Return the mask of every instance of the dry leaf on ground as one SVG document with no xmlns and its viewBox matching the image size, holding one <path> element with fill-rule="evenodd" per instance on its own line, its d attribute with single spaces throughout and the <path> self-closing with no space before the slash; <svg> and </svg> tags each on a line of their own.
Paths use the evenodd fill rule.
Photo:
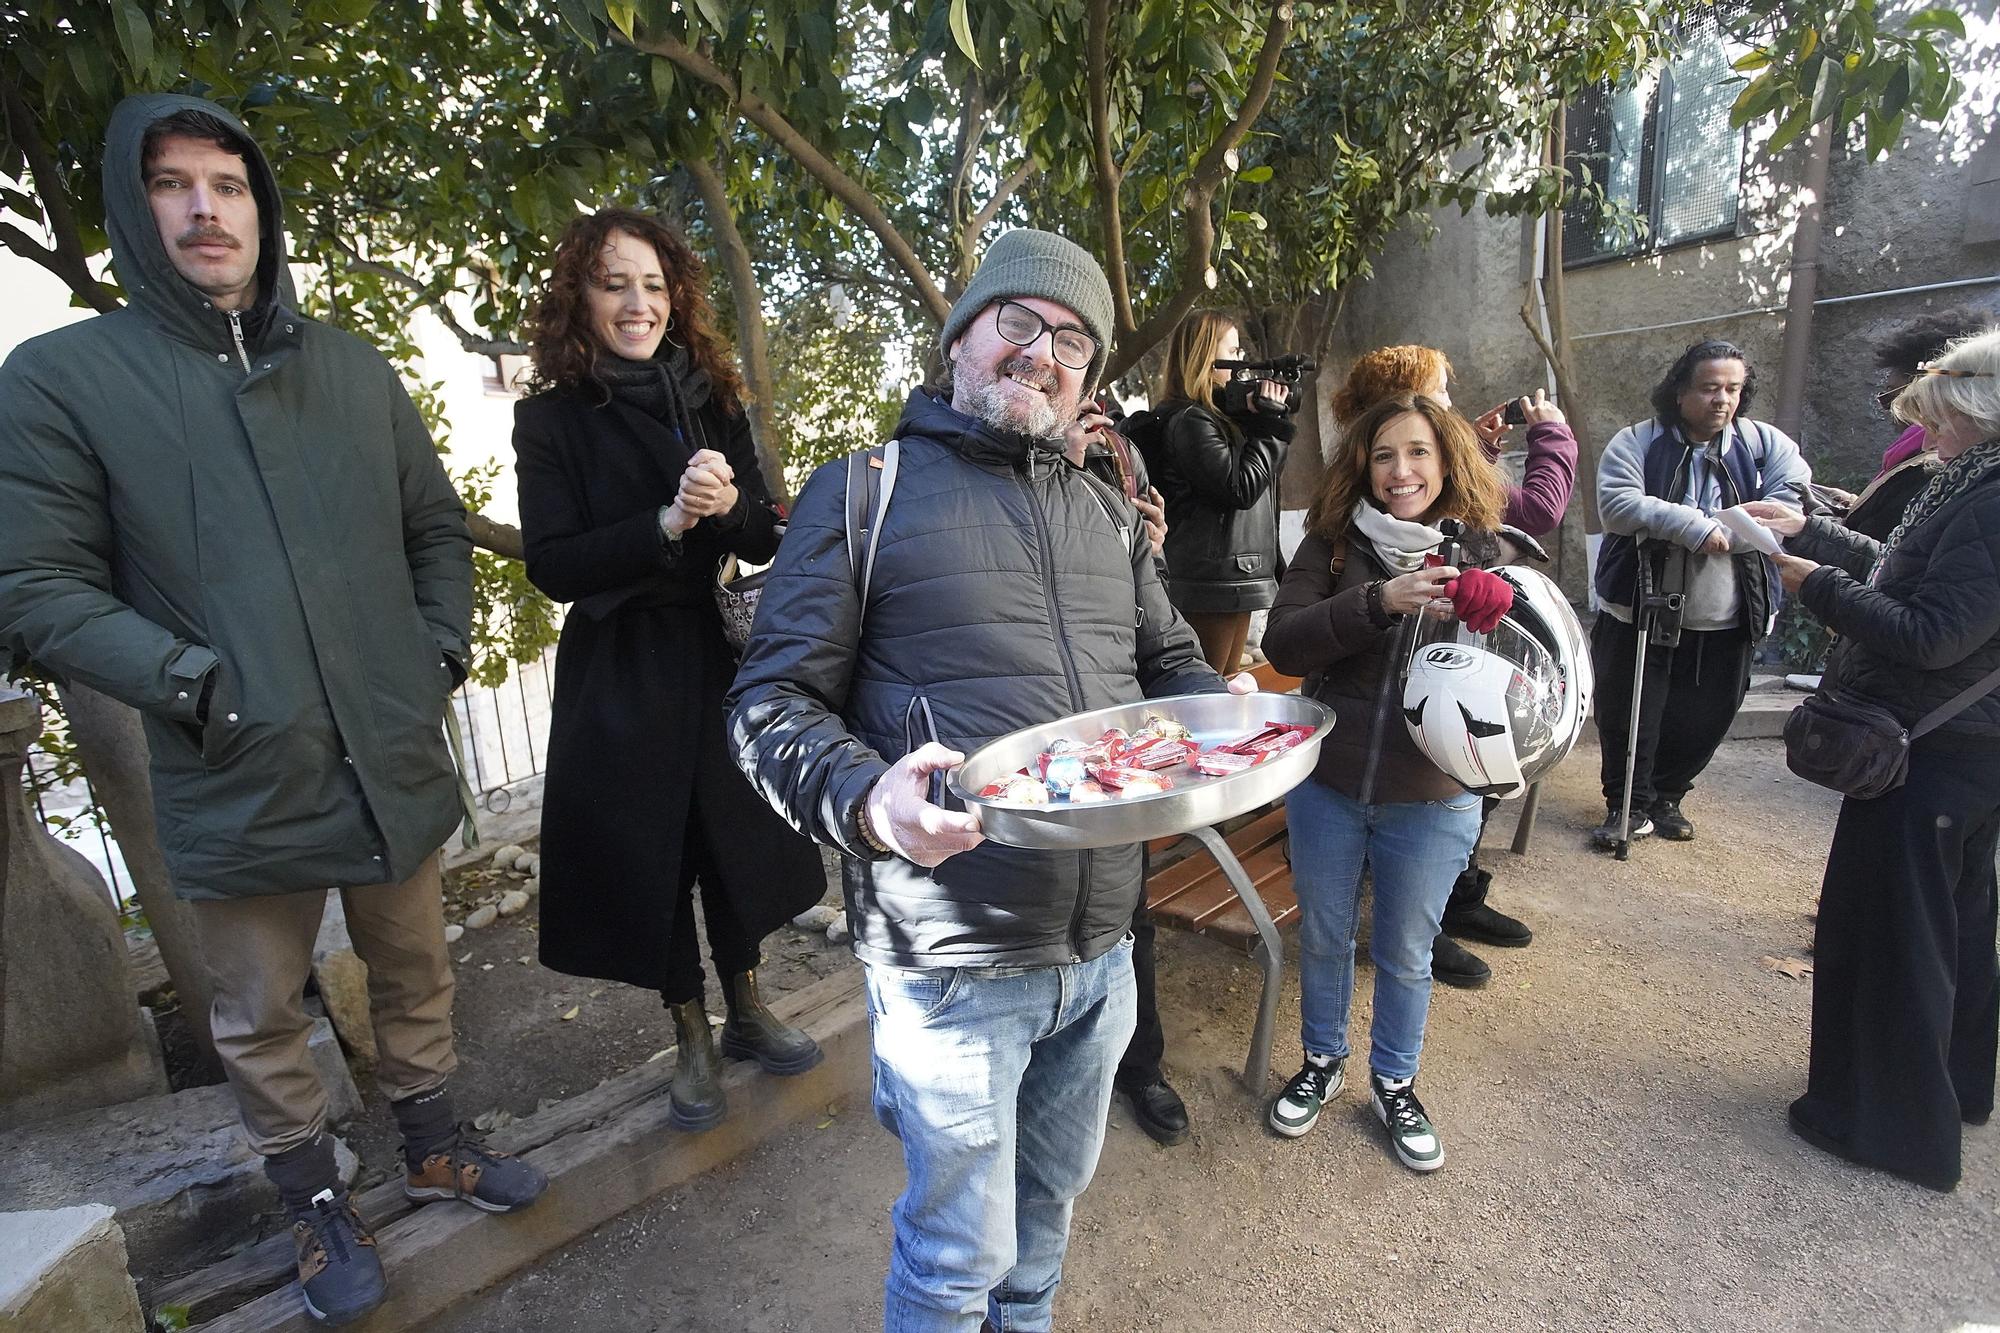
<svg viewBox="0 0 2000 1333">
<path fill-rule="evenodd" d="M 1769 971 L 1794 979 L 1802 979 L 1813 974 L 1814 966 L 1812 962 L 1794 957 L 1779 957 L 1768 955 L 1758 958 L 1759 965 Z"/>
</svg>

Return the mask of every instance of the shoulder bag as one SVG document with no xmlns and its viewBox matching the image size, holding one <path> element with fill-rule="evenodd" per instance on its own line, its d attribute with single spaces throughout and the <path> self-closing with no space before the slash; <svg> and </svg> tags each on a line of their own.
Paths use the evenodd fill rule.
<svg viewBox="0 0 2000 1333">
<path fill-rule="evenodd" d="M 1906 730 L 1887 710 L 1826 685 L 1795 708 L 1784 725 L 1788 769 L 1806 780 L 1857 799 L 1873 799 L 1896 789 L 1906 779 L 1909 748 L 1913 743 L 2000 686 L 2000 669 L 1996 669 Z"/>
</svg>

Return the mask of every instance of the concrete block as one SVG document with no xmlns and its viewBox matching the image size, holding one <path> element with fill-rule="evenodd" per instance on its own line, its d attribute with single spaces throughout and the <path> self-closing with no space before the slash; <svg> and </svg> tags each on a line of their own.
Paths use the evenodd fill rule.
<svg viewBox="0 0 2000 1333">
<path fill-rule="evenodd" d="M 16 1207 L 43 1209 L 98 1203 L 114 1209 L 134 1271 L 144 1274 L 184 1269 L 256 1237 L 258 1215 L 277 1210 L 277 1197 L 243 1131 L 234 1097 L 226 1086 L 218 1085 L 96 1109 L 0 1134 L 0 1196 Z M 335 1147 L 343 1180 L 352 1181 L 359 1163 L 343 1143 Z"/>
<path fill-rule="evenodd" d="M 54 1333 L 71 1330 L 92 1333 L 142 1333 L 146 1326 L 134 1284 L 128 1271 L 125 1241 L 110 1206 L 88 1204 L 52 1210 L 0 1214 L 0 1333 Z"/>
<path fill-rule="evenodd" d="M 330 1020 L 319 1017 L 315 1022 L 308 1041 L 308 1055 L 326 1090 L 329 1104 L 328 1121 L 333 1126 L 343 1125 L 358 1117 L 363 1108 L 361 1095 Z"/>
<path fill-rule="evenodd" d="M 373 1067 L 377 1057 L 367 990 L 368 969 L 354 949 L 345 918 L 341 897 L 337 892 L 330 892 L 313 952 L 312 971 L 327 1012 L 340 1039 L 356 1061 L 365 1067 Z"/>
</svg>

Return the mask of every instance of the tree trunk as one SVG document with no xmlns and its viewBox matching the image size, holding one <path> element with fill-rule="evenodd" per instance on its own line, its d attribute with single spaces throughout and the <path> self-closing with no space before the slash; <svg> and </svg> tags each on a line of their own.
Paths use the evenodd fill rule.
<svg viewBox="0 0 2000 1333">
<path fill-rule="evenodd" d="M 1821 122 L 1810 131 L 1806 163 L 1801 186 L 1802 202 L 1791 245 L 1790 281 L 1783 337 L 1775 425 L 1796 440 L 1801 436 L 1806 382 L 1820 260 L 1824 200 L 1827 190 L 1832 121 Z"/>
<path fill-rule="evenodd" d="M 775 499 L 788 505 L 791 497 L 784 468 L 786 450 L 782 429 L 772 411 L 774 385 L 761 294 L 746 244 L 737 225 L 721 176 L 713 164 L 698 157 L 689 157 L 684 165 L 697 187 L 725 275 L 729 283 L 737 318 L 739 343 L 748 395 L 746 413 L 765 481 Z"/>
<path fill-rule="evenodd" d="M 58 691 L 68 725 L 80 751 L 93 790 L 108 819 L 177 996 L 182 1014 L 207 1063 L 215 1059 L 209 1023 L 212 991 L 196 935 L 190 907 L 173 893 L 158 841 L 148 772 L 149 754 L 138 712 L 84 686 L 60 685 Z"/>
</svg>

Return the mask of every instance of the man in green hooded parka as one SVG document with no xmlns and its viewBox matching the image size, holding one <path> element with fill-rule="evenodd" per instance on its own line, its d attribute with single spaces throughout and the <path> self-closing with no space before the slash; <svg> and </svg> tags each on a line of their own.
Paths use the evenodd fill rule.
<svg viewBox="0 0 2000 1333">
<path fill-rule="evenodd" d="M 178 895 L 189 901 L 215 989 L 211 1029 L 250 1138 L 292 1214 L 307 1307 L 328 1323 L 358 1317 L 383 1299 L 382 1268 L 336 1174 L 323 1090 L 308 1060 L 302 989 L 328 888 L 340 886 L 355 947 L 367 964 L 382 1083 L 402 1132 L 411 1198 L 460 1198 L 494 1212 L 527 1205 L 547 1184 L 536 1168 L 487 1149 L 458 1130 L 445 1084 L 455 1065 L 438 853 L 461 814 L 441 721 L 468 652 L 472 550 L 463 508 L 393 367 L 358 339 L 299 314 L 286 260 L 276 176 L 240 121 L 196 97 L 152 95 L 128 98 L 112 114 L 103 173 L 108 235 L 128 307 L 25 342 L 0 366 L 0 661 L 30 662 L 131 705 L 144 716 L 160 842 Z"/>
</svg>

